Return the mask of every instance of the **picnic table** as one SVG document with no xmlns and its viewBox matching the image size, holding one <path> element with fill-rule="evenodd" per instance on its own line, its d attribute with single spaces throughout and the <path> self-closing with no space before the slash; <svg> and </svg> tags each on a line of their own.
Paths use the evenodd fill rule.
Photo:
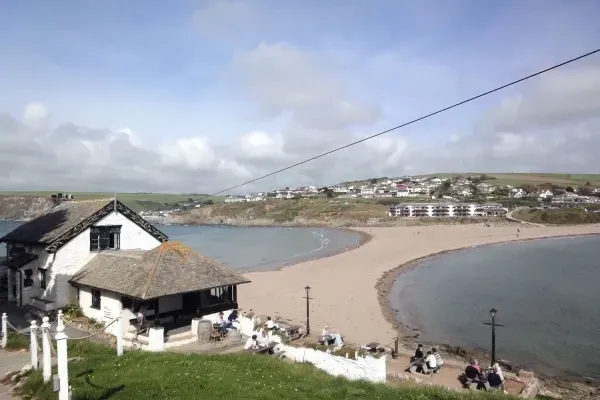
<svg viewBox="0 0 600 400">
<path fill-rule="evenodd" d="M 250 351 L 255 354 L 259 354 L 272 352 L 274 348 L 279 343 L 275 342 L 271 342 L 265 345 L 261 345 L 259 344 L 257 348 L 251 348 Z"/>
<path fill-rule="evenodd" d="M 365 345 L 364 346 L 365 349 L 370 352 L 373 353 L 379 350 L 380 343 L 376 342 L 372 342 Z"/>
</svg>

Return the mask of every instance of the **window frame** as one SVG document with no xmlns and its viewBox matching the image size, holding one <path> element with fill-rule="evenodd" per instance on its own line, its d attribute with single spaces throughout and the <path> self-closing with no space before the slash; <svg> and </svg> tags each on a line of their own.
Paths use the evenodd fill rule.
<svg viewBox="0 0 600 400">
<path fill-rule="evenodd" d="M 92 288 L 91 291 L 91 303 L 90 308 L 100 310 L 101 308 L 101 302 L 102 294 L 101 290 Z"/>
<path fill-rule="evenodd" d="M 92 226 L 90 229 L 90 252 L 97 252 L 107 250 L 120 250 L 120 238 L 122 225 L 107 225 L 105 226 Z"/>
<path fill-rule="evenodd" d="M 47 289 L 47 269 L 43 268 L 39 268 L 39 278 L 40 288 L 43 289 Z"/>
</svg>

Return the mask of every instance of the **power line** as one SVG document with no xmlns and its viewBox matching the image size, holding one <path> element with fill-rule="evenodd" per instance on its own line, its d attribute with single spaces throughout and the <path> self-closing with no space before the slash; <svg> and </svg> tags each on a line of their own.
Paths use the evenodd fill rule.
<svg viewBox="0 0 600 400">
<path fill-rule="evenodd" d="M 589 52 L 542 70 L 519 79 L 459 102 L 394 127 L 353 142 L 318 155 L 259 177 L 214 193 L 208 196 L 215 196 L 238 188 L 291 169 L 339 151 L 369 140 L 423 120 L 457 107 L 496 92 L 551 71 L 580 60 L 600 52 L 600 48 Z"/>
</svg>

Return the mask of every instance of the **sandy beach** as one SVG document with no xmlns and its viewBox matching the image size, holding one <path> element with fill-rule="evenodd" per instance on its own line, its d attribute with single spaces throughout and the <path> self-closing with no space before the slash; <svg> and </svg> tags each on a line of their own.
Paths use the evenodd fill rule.
<svg viewBox="0 0 600 400">
<path fill-rule="evenodd" d="M 397 335 L 395 324 L 387 303 L 387 291 L 397 273 L 411 261 L 437 253 L 473 246 L 510 241 L 574 235 L 600 234 L 600 225 L 545 227 L 511 224 L 491 227 L 481 224 L 472 225 L 359 228 L 355 229 L 371 236 L 370 240 L 360 247 L 334 256 L 293 265 L 277 271 L 247 273 L 246 276 L 253 282 L 239 287 L 240 306 L 245 310 L 251 309 L 262 315 L 280 316 L 303 324 L 306 315 L 305 286 L 311 286 L 311 333 L 318 333 L 326 325 L 342 334 L 348 343 L 361 344 L 376 341 L 384 345 L 391 344 Z M 517 239 L 517 228 L 521 231 Z"/>
</svg>

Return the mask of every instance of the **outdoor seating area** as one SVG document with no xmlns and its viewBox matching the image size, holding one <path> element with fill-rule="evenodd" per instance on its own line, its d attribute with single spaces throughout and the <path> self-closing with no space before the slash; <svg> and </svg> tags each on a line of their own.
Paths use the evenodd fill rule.
<svg viewBox="0 0 600 400">
<path fill-rule="evenodd" d="M 414 373 L 421 373 L 426 375 L 439 373 L 443 365 L 443 360 L 440 354 L 436 348 L 433 348 L 425 354 L 424 349 L 422 344 L 419 344 L 415 353 L 413 357 L 411 357 L 411 364 L 408 369 L 409 372 Z"/>
<path fill-rule="evenodd" d="M 501 368 L 498 363 L 493 364 L 490 368 L 482 368 L 477 360 L 472 360 L 466 368 L 464 374 L 459 377 L 460 382 L 462 383 L 464 387 L 473 390 L 483 390 L 488 391 L 492 390 L 505 391 L 505 379 Z"/>
</svg>

